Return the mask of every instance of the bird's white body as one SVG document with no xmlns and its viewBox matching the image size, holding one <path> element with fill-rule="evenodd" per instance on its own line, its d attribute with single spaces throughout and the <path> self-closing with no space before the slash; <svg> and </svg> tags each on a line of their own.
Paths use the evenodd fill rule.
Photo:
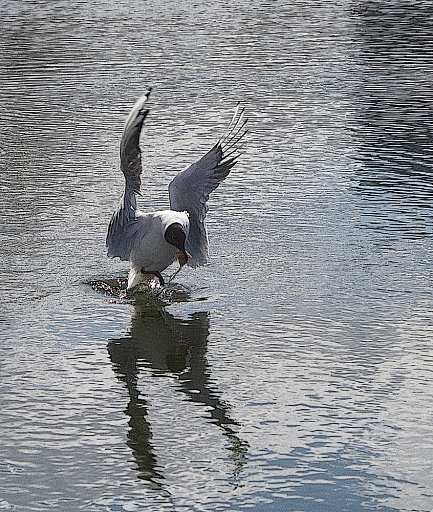
<svg viewBox="0 0 433 512">
<path fill-rule="evenodd" d="M 136 212 L 136 230 L 134 247 L 130 254 L 130 261 L 131 265 L 128 277 L 128 289 L 133 288 L 139 284 L 148 280 L 149 276 L 142 271 L 155 272 L 161 272 L 176 261 L 176 255 L 180 250 L 167 242 L 164 236 L 166 230 L 169 225 L 174 223 L 178 223 L 182 225 L 187 236 L 189 232 L 189 220 L 187 212 L 179 212 L 171 210 L 165 210 L 150 213 Z"/>
<path fill-rule="evenodd" d="M 212 149 L 196 162 L 177 174 L 169 185 L 170 210 L 142 213 L 137 206 L 136 195 L 140 194 L 142 169 L 139 142 L 143 122 L 149 112 L 144 106 L 151 91 L 149 90 L 138 99 L 127 118 L 120 146 L 121 169 L 125 178 L 125 188 L 119 205 L 111 217 L 106 240 L 109 257 L 117 257 L 130 262 L 131 266 L 128 278 L 128 290 L 149 279 L 148 274 L 155 273 L 163 284 L 163 278 L 159 273 L 172 264 L 177 258 L 181 267 L 186 264 L 192 267 L 203 265 L 208 261 L 208 239 L 205 220 L 208 209 L 207 201 L 211 192 L 225 179 L 236 162 L 241 141 L 246 132 L 243 110 L 238 106 L 226 133 Z"/>
</svg>

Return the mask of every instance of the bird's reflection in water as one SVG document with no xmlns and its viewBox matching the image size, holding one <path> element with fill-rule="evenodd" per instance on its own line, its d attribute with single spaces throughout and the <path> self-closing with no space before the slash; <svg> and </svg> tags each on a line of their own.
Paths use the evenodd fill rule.
<svg viewBox="0 0 433 512">
<path fill-rule="evenodd" d="M 161 481 L 164 477 L 159 469 L 152 447 L 152 432 L 148 417 L 148 408 L 147 397 L 140 394 L 138 387 L 140 368 L 150 368 L 155 373 L 178 379 L 180 389 L 192 402 L 208 406 L 212 422 L 220 427 L 229 440 L 229 456 L 233 463 L 232 475 L 235 482 L 245 460 L 248 444 L 240 439 L 236 433 L 237 422 L 230 417 L 230 406 L 221 400 L 219 391 L 211 381 L 206 355 L 209 332 L 209 314 L 205 312 L 198 312 L 191 315 L 186 320 L 177 318 L 170 314 L 163 308 L 152 305 L 137 305 L 133 314 L 130 336 L 121 339 L 111 340 L 107 347 L 118 379 L 126 384 L 129 395 L 129 402 L 125 412 L 130 417 L 127 443 L 132 450 L 134 458 L 138 466 L 139 478 L 146 480 L 157 488 L 161 486 Z"/>
</svg>

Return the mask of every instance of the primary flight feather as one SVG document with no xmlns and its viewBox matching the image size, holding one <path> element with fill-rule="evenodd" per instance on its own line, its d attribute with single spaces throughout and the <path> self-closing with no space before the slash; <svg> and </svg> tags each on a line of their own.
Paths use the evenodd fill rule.
<svg viewBox="0 0 433 512">
<path fill-rule="evenodd" d="M 142 125 L 150 110 L 144 108 L 151 91 L 151 88 L 137 100 L 126 120 L 120 146 L 121 169 L 125 178 L 125 188 L 119 205 L 112 215 L 109 225 L 106 241 L 109 257 L 118 257 L 123 260 L 130 261 L 130 269 L 128 279 L 128 290 L 146 280 L 146 275 L 155 274 L 163 284 L 161 272 L 177 259 L 182 267 L 185 264 L 195 267 L 205 264 L 208 259 L 208 238 L 205 220 L 208 209 L 207 202 L 210 194 L 227 176 L 237 160 L 242 139 L 246 132 L 245 126 L 244 109 L 238 106 L 226 133 L 203 157 L 176 175 L 169 185 L 170 209 L 146 213 L 138 210 L 136 196 L 140 193 L 142 169 L 139 142 Z"/>
</svg>

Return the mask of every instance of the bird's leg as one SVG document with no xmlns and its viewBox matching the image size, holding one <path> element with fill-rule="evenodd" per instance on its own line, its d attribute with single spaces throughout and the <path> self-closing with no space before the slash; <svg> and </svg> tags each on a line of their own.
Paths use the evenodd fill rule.
<svg viewBox="0 0 433 512">
<path fill-rule="evenodd" d="M 162 287 L 163 286 L 165 285 L 164 279 L 160 272 L 156 271 L 147 271 L 143 269 L 141 269 L 141 273 L 144 274 L 148 274 L 153 275 L 158 278 L 159 281 Z"/>
</svg>

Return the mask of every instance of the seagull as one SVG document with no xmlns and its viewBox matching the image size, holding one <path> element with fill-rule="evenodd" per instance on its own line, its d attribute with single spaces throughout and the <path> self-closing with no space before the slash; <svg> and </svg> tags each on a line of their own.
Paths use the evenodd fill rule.
<svg viewBox="0 0 433 512">
<path fill-rule="evenodd" d="M 111 218 L 106 239 L 108 257 L 115 258 L 130 262 L 127 290 L 133 289 L 141 283 L 149 281 L 149 276 L 156 276 L 163 287 L 165 284 L 161 272 L 177 260 L 180 266 L 177 272 L 186 264 L 193 268 L 204 265 L 208 261 L 209 253 L 208 235 L 205 221 L 207 212 L 209 195 L 227 176 L 239 157 L 244 135 L 248 132 L 245 127 L 247 120 L 244 116 L 244 109 L 238 103 L 233 117 L 225 134 L 203 157 L 182 171 L 178 172 L 168 186 L 170 209 L 151 212 L 141 212 L 137 206 L 137 195 L 142 195 L 140 191 L 142 168 L 139 140 L 143 124 L 150 110 L 144 108 L 151 92 L 150 87 L 137 101 L 127 117 L 120 145 L 120 161 L 125 180 L 125 188 L 119 204 Z"/>
</svg>

